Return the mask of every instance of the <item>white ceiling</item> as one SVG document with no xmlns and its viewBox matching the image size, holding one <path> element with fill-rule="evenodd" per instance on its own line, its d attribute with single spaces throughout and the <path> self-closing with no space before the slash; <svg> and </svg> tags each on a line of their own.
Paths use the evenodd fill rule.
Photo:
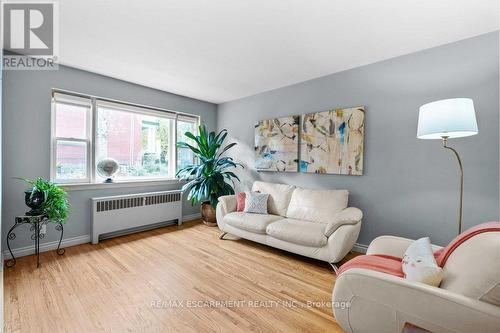
<svg viewBox="0 0 500 333">
<path fill-rule="evenodd" d="M 489 32 L 498 29 L 499 0 L 241 0 L 121 0 L 60 0 L 60 63 L 155 88 L 216 103 L 220 103 L 344 70 Z"/>
</svg>

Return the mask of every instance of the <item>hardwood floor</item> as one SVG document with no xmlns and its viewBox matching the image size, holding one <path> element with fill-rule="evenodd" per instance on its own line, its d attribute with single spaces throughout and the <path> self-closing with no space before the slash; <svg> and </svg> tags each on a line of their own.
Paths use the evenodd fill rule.
<svg viewBox="0 0 500 333">
<path fill-rule="evenodd" d="M 245 332 L 249 331 L 264 332 L 343 332 L 333 318 L 330 303 L 335 276 L 328 264 L 299 256 L 244 240 L 219 240 L 220 229 L 207 227 L 198 221 L 184 223 L 181 227 L 173 226 L 102 241 L 97 245 L 86 244 L 67 248 L 65 256 L 57 256 L 54 251 L 41 253 L 41 266 L 36 270 L 33 256 L 20 258 L 14 268 L 6 268 L 4 272 L 4 332 Z"/>
</svg>

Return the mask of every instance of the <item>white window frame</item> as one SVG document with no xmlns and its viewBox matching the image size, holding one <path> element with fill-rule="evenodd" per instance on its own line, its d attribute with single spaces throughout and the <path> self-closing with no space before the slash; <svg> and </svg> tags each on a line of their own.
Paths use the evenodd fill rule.
<svg viewBox="0 0 500 333">
<path fill-rule="evenodd" d="M 96 169 L 96 154 L 97 116 L 99 106 L 107 106 L 114 109 L 122 109 L 126 112 L 132 112 L 170 119 L 170 142 L 175 144 L 169 144 L 169 177 L 131 177 L 117 180 L 116 183 L 139 182 L 143 183 L 152 182 L 176 180 L 175 176 L 177 169 L 177 121 L 179 118 L 183 121 L 192 121 L 197 129 L 201 120 L 200 116 L 132 103 L 115 100 L 96 96 L 88 95 L 57 89 L 52 89 L 51 117 L 51 147 L 50 170 L 50 180 L 56 183 L 68 185 L 85 185 L 102 184 L 102 182 L 97 182 Z M 87 179 L 56 179 L 57 157 L 57 141 L 65 141 L 86 142 L 87 146 Z M 73 99 L 78 105 L 82 105 L 83 100 L 90 102 L 87 117 L 87 139 L 82 139 L 56 137 L 55 133 L 56 125 L 56 103 L 63 103 L 74 104 Z"/>
<path fill-rule="evenodd" d="M 177 115 L 175 130 L 176 131 L 175 136 L 176 143 L 178 134 L 177 131 L 178 128 L 177 123 L 178 121 L 185 122 L 190 122 L 194 124 L 194 133 L 193 133 L 195 136 L 198 135 L 199 118 L 197 119 L 191 116 L 179 115 Z M 175 146 L 175 150 L 176 162 L 175 167 L 177 171 L 177 165 L 178 149 L 176 144 Z M 193 163 L 196 163 L 200 160 L 195 156 Z"/>
<path fill-rule="evenodd" d="M 120 102 L 112 102 L 98 98 L 95 102 L 95 118 L 96 118 L 94 135 L 96 135 L 98 114 L 100 106 L 111 110 L 123 111 L 124 112 L 151 116 L 170 120 L 169 123 L 169 142 L 176 143 L 174 127 L 176 129 L 176 123 L 177 115 L 169 112 L 160 111 L 144 107 L 140 107 L 124 104 Z M 125 179 L 119 179 L 116 181 L 129 181 L 148 180 L 175 179 L 176 168 L 172 161 L 176 163 L 177 159 L 175 148 L 176 144 L 170 144 L 169 147 L 168 157 L 169 161 L 169 177 L 128 177 Z M 97 143 L 97 138 L 95 138 L 93 142 Z M 96 154 L 96 149 L 94 148 L 94 154 Z M 94 167 L 95 169 L 95 162 Z"/>
<path fill-rule="evenodd" d="M 51 148 L 50 171 L 50 179 L 62 184 L 77 183 L 88 183 L 92 182 L 93 174 L 91 165 L 93 165 L 93 155 L 92 151 L 93 143 L 93 123 L 91 119 L 92 115 L 92 104 L 90 99 L 77 96 L 68 96 L 57 94 L 58 99 L 53 93 L 51 105 Z M 80 179 L 57 179 L 57 145 L 58 141 L 65 141 L 86 143 L 86 173 L 87 177 Z M 86 138 L 84 139 L 69 137 L 58 137 L 56 134 L 56 103 L 79 106 L 87 108 L 86 115 Z"/>
</svg>

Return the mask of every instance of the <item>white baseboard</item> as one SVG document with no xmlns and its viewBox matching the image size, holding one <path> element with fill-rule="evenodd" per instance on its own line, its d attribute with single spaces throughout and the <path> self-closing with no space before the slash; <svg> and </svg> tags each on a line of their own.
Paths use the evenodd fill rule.
<svg viewBox="0 0 500 333">
<path fill-rule="evenodd" d="M 88 243 L 90 242 L 90 235 L 84 235 L 68 238 L 64 238 L 61 243 L 61 248 L 64 248 L 77 245 Z M 16 258 L 24 256 L 31 255 L 35 253 L 33 244 L 25 247 L 11 249 L 13 253 Z M 53 250 L 57 249 L 58 241 L 40 243 L 40 252 L 44 252 Z M 201 218 L 201 213 L 194 213 L 196 214 L 184 215 L 182 218 L 183 222 L 188 221 L 199 219 Z M 11 256 L 8 250 L 4 250 L 2 253 L 3 255 L 3 259 L 11 259 Z"/>
<path fill-rule="evenodd" d="M 61 248 L 64 248 L 77 245 L 88 243 L 90 242 L 90 235 L 84 235 L 80 236 L 68 238 L 63 239 L 61 243 Z M 24 256 L 31 255 L 35 253 L 34 246 L 32 245 L 14 249 L 11 250 L 16 258 Z M 44 252 L 54 250 L 58 247 L 58 241 L 51 241 L 53 242 L 40 243 L 40 252 Z M 4 250 L 3 255 L 4 259 L 11 259 L 11 256 L 8 250 Z"/>
<path fill-rule="evenodd" d="M 201 218 L 201 213 L 193 213 L 195 214 L 185 215 L 182 217 L 183 222 L 188 221 L 199 219 Z"/>
<path fill-rule="evenodd" d="M 367 251 L 368 246 L 363 244 L 355 243 L 352 250 L 360 253 L 365 254 Z"/>
<path fill-rule="evenodd" d="M 61 243 L 61 248 L 64 248 L 77 245 L 88 243 L 90 242 L 90 235 L 84 235 L 68 238 L 63 239 Z M 20 257 L 34 254 L 34 249 L 33 245 L 29 245 L 24 247 L 12 249 L 13 253 L 16 258 Z M 40 243 L 40 252 L 44 252 L 53 250 L 57 249 L 58 241 L 51 241 L 53 242 Z M 355 243 L 352 250 L 356 252 L 362 253 L 366 253 L 368 246 L 363 244 Z M 185 215 L 182 217 L 183 221 L 189 221 L 198 219 L 202 218 L 200 213 L 194 213 L 196 214 Z M 11 256 L 8 250 L 2 251 L 3 259 L 10 259 Z"/>
</svg>

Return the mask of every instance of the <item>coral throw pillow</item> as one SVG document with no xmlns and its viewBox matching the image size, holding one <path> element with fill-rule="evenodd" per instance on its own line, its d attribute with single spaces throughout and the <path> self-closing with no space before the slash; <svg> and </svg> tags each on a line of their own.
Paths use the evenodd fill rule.
<svg viewBox="0 0 500 333">
<path fill-rule="evenodd" d="M 433 253 L 429 237 L 424 237 L 415 241 L 409 246 L 404 255 L 402 263 L 402 269 L 405 275 L 405 279 L 438 287 L 443 277 L 443 271 L 437 264 L 436 260 Z"/>
<path fill-rule="evenodd" d="M 245 202 L 246 196 L 245 192 L 239 192 L 237 195 L 237 212 L 243 212 L 245 207 Z"/>
</svg>

